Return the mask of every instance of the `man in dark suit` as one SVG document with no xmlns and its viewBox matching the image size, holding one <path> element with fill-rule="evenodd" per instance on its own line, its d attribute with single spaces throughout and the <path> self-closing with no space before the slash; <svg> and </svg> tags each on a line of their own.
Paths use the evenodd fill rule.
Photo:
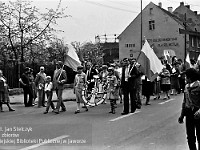
<svg viewBox="0 0 200 150">
<path fill-rule="evenodd" d="M 60 61 L 59 60 L 56 64 L 56 70 L 54 72 L 53 81 L 53 85 L 54 89 L 56 92 L 56 94 L 58 98 L 58 100 L 56 108 L 54 111 L 56 114 L 59 114 L 60 106 L 62 109 L 62 111 L 66 111 L 66 108 L 63 101 L 62 96 L 63 91 L 64 87 L 64 83 L 66 83 L 67 79 L 66 71 L 63 68 L 63 63 Z"/>
<path fill-rule="evenodd" d="M 26 67 L 25 70 L 25 72 L 24 72 L 19 80 L 20 84 L 21 83 L 24 93 L 24 103 L 25 107 L 28 107 L 33 106 L 32 103 L 33 99 L 33 95 L 31 91 L 31 88 L 29 76 L 30 72 L 30 68 Z M 29 101 L 28 99 L 29 96 Z"/>
<path fill-rule="evenodd" d="M 135 60 L 130 60 L 133 62 L 129 63 L 129 60 L 126 58 L 122 60 L 124 64 L 122 69 L 122 73 L 121 86 L 124 96 L 124 109 L 122 113 L 120 114 L 125 115 L 129 113 L 129 97 L 130 95 L 131 109 L 131 113 L 134 113 L 137 107 L 136 103 L 137 95 L 136 97 L 137 85 L 137 79 L 139 75 L 139 73 L 136 66 L 135 65 Z"/>
<path fill-rule="evenodd" d="M 93 68 L 92 67 L 92 63 L 91 62 L 87 62 L 86 67 L 86 68 L 85 72 L 88 84 L 88 91 L 91 92 L 93 87 L 94 87 L 94 83 L 95 84 L 93 76 L 98 74 L 98 72 Z"/>
</svg>

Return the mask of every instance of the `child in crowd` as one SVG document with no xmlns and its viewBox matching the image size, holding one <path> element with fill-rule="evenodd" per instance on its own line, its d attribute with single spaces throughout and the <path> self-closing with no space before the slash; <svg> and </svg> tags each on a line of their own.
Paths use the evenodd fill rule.
<svg viewBox="0 0 200 150">
<path fill-rule="evenodd" d="M 45 89 L 44 90 L 46 94 L 47 98 L 47 103 L 46 112 L 45 110 L 44 114 L 47 114 L 49 110 L 50 105 L 53 110 L 55 109 L 54 105 L 52 101 L 53 91 L 53 83 L 51 81 L 51 77 L 49 76 L 46 77 Z"/>
<path fill-rule="evenodd" d="M 118 82 L 117 78 L 114 74 L 114 69 L 113 67 L 109 67 L 108 70 L 109 73 L 108 74 L 106 83 L 105 87 L 106 86 L 108 96 L 108 100 L 110 100 L 111 111 L 109 113 L 115 114 L 115 105 L 117 98 L 118 100 L 118 96 L 117 87 L 116 89 Z"/>
<path fill-rule="evenodd" d="M 85 85 L 87 81 L 86 75 L 83 71 L 83 66 L 78 66 L 77 69 L 77 73 L 75 77 L 74 84 L 74 94 L 76 95 L 77 109 L 75 112 L 75 114 L 80 113 L 80 103 L 84 103 L 85 112 L 86 111 L 88 111 L 88 109 L 82 98 L 82 91 L 85 87 Z"/>
</svg>

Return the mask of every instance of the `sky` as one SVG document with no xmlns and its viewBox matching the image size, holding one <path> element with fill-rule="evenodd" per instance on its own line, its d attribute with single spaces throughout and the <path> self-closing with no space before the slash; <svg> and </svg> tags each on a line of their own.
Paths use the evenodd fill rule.
<svg viewBox="0 0 200 150">
<path fill-rule="evenodd" d="M 102 37 L 106 34 L 108 38 L 113 37 L 114 34 L 118 35 L 122 33 L 122 32 L 134 19 L 140 12 L 141 8 L 141 0 L 62 0 L 61 5 L 68 8 L 65 11 L 66 14 L 72 16 L 58 21 L 57 29 L 65 31 L 62 33 L 58 33 L 58 37 L 63 39 L 65 42 L 69 43 L 75 41 L 82 43 L 91 41 L 94 42 L 96 34 Z M 166 9 L 169 7 L 173 7 L 173 10 L 179 6 L 181 1 L 182 1 L 186 4 L 191 5 L 191 10 L 200 12 L 200 1 L 198 0 L 142 0 L 142 9 L 151 2 L 157 5 L 160 1 L 162 4 L 162 8 Z M 34 5 L 42 9 L 45 8 L 55 8 L 59 2 L 59 0 L 32 0 Z"/>
</svg>

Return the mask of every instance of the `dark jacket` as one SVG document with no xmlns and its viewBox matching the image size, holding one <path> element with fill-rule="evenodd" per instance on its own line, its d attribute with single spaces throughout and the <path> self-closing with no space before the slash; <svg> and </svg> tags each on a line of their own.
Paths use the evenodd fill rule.
<svg viewBox="0 0 200 150">
<path fill-rule="evenodd" d="M 130 77 L 128 79 L 128 83 L 129 87 L 128 88 L 131 89 L 136 89 L 138 84 L 137 85 L 138 81 L 137 83 L 137 79 L 140 75 L 140 72 L 138 70 L 136 66 L 131 66 L 129 67 L 133 69 L 131 69 L 129 75 L 130 73 Z M 126 67 L 124 67 L 122 68 L 122 72 L 121 87 L 122 89 L 126 89 L 127 87 L 126 87 L 124 83 L 125 83 L 125 71 Z"/>
</svg>

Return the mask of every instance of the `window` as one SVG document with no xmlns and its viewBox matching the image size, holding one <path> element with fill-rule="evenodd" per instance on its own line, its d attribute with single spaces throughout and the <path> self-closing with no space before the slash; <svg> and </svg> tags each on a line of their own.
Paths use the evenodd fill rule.
<svg viewBox="0 0 200 150">
<path fill-rule="evenodd" d="M 194 37 L 191 37 L 191 47 L 194 47 L 195 43 L 194 45 Z"/>
<path fill-rule="evenodd" d="M 156 21 L 152 20 L 150 21 L 149 22 L 149 30 L 154 30 L 155 28 L 155 22 Z"/>
<path fill-rule="evenodd" d="M 150 16 L 152 14 L 153 8 L 150 8 L 149 10 Z"/>
<path fill-rule="evenodd" d="M 200 37 L 198 38 L 197 39 L 197 47 L 200 48 Z"/>
<path fill-rule="evenodd" d="M 130 47 L 135 47 L 135 44 L 125 44 L 125 47 L 129 48 Z"/>
</svg>

